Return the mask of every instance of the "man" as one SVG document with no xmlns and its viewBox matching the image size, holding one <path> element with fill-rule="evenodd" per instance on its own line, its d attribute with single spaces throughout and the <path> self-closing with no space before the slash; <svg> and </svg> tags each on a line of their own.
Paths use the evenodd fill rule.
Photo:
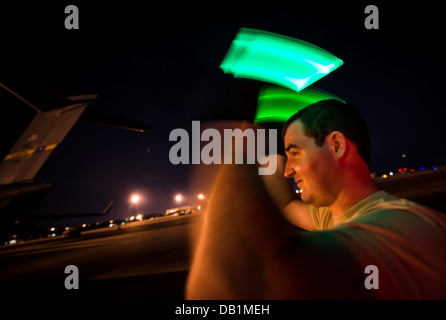
<svg viewBox="0 0 446 320">
<path fill-rule="evenodd" d="M 194 254 L 186 289 L 186 297 L 193 299 L 366 299 L 446 299 L 446 217 L 442 214 L 403 199 L 398 199 L 377 188 L 369 173 L 370 141 L 366 125 L 357 111 L 347 104 L 333 100 L 325 100 L 309 106 L 290 118 L 282 130 L 287 158 L 284 174 L 286 178 L 294 178 L 301 191 L 301 201 L 295 201 L 283 178 L 278 175 L 259 177 L 252 165 L 224 165 L 216 182 L 219 191 L 213 193 Z M 300 228 L 293 227 L 288 220 Z"/>
</svg>

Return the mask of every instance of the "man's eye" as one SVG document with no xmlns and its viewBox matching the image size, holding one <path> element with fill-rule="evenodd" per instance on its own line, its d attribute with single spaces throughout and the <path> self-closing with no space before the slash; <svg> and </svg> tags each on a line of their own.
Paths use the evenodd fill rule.
<svg viewBox="0 0 446 320">
<path fill-rule="evenodd" d="M 295 151 L 294 151 L 292 152 L 291 153 L 291 154 L 293 157 L 299 155 L 299 152 Z"/>
</svg>

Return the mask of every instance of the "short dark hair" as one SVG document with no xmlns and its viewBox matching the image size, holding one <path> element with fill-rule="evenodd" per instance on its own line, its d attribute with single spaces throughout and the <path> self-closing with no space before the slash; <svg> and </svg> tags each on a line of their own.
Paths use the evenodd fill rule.
<svg viewBox="0 0 446 320">
<path fill-rule="evenodd" d="M 334 99 L 330 99 L 317 102 L 306 107 L 290 117 L 284 125 L 282 132 L 282 137 L 284 137 L 287 129 L 294 121 L 300 120 L 304 126 L 304 132 L 306 136 L 315 138 L 315 142 L 317 146 L 322 146 L 327 135 L 334 131 L 338 131 L 344 134 L 345 137 L 354 143 L 357 151 L 366 164 L 370 166 L 371 143 L 368 129 L 366 123 L 357 110 L 348 104 Z"/>
</svg>

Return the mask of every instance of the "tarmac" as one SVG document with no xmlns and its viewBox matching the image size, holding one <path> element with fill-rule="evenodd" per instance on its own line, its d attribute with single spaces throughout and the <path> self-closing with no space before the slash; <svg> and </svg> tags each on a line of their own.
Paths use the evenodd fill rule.
<svg viewBox="0 0 446 320">
<path fill-rule="evenodd" d="M 66 238 L 61 236 L 0 247 L 0 282 L 3 293 L 13 300 L 18 299 L 32 302 L 37 300 L 54 301 L 65 299 L 105 300 L 160 299 L 184 299 L 184 287 L 187 276 L 190 255 L 189 226 L 200 218 L 195 215 L 174 217 L 166 217 L 138 222 L 134 222 L 125 226 L 86 231 L 76 238 Z M 73 279 L 74 273 L 64 269 L 72 264 L 77 268 L 77 278 Z M 67 289 L 66 282 L 73 284 L 77 280 L 78 289 Z"/>
</svg>

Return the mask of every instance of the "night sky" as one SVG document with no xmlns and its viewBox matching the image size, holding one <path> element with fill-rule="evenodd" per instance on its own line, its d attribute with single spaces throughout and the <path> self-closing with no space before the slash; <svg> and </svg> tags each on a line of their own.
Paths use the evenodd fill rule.
<svg viewBox="0 0 446 320">
<path fill-rule="evenodd" d="M 177 127 L 191 131 L 191 120 L 217 119 L 237 114 L 252 114 L 255 108 L 258 90 L 267 83 L 237 78 L 223 73 L 219 66 L 238 30 L 243 27 L 265 30 L 304 40 L 327 50 L 343 60 L 345 64 L 313 85 L 337 95 L 357 108 L 368 123 L 372 140 L 372 173 L 444 163 L 446 159 L 444 136 L 445 101 L 444 96 L 444 33 L 441 2 L 424 6 L 407 2 L 389 5 L 383 2 L 293 1 L 134 1 L 108 2 L 89 1 L 20 3 L 0 6 L 1 75 L 32 78 L 65 95 L 98 94 L 98 99 L 89 107 L 113 114 L 125 116 L 151 126 L 152 130 L 142 133 L 78 122 L 63 141 L 53 152 L 36 177 L 36 182 L 55 182 L 56 186 L 44 199 L 41 206 L 35 213 L 101 212 L 111 200 L 116 203 L 109 216 L 115 219 L 128 217 L 129 195 L 136 190 L 142 195 L 141 212 L 162 212 L 175 205 L 174 196 L 178 192 L 186 196 L 185 203 L 196 195 L 188 193 L 189 174 L 194 165 L 172 165 L 169 160 L 169 150 L 175 143 L 169 141 L 169 133 Z M 16 99 L 3 94 L 1 98 L 0 125 L 1 142 L 0 157 L 4 157 L 35 114 L 34 110 Z M 70 4 L 78 5 L 80 30 L 68 30 L 64 28 L 65 7 Z M 367 30 L 364 26 L 365 8 L 370 3 L 379 8 L 379 30 Z"/>
</svg>

